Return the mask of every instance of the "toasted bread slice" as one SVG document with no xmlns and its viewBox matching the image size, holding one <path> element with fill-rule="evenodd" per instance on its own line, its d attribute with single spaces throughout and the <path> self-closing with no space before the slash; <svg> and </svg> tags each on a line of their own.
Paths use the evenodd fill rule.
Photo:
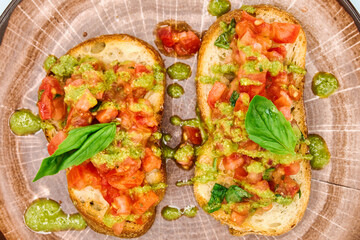
<svg viewBox="0 0 360 240">
<path fill-rule="evenodd" d="M 269 211 L 259 214 L 255 214 L 249 218 L 239 227 L 229 220 L 231 219 L 222 209 L 210 214 L 216 219 L 229 226 L 229 230 L 231 234 L 239 236 L 250 234 L 277 235 L 283 234 L 293 228 L 301 219 L 305 211 L 309 199 L 311 174 L 309 161 L 305 160 L 301 160 L 301 167 L 299 173 L 292 177 L 299 183 L 301 192 L 301 198 L 295 196 L 294 200 L 290 205 L 284 206 L 277 203 L 273 203 L 273 208 Z M 201 76 L 213 76 L 211 66 L 221 63 L 231 53 L 231 49 L 228 50 L 214 46 L 214 42 L 222 32 L 220 22 L 230 23 L 233 18 L 237 21 L 241 19 L 241 10 L 234 10 L 220 17 L 209 29 L 203 39 L 199 54 L 197 73 L 197 79 Z M 294 63 L 303 68 L 305 67 L 306 39 L 303 29 L 301 28 L 296 42 L 292 44 L 285 44 L 287 55 L 285 61 L 289 63 Z M 275 22 L 285 22 L 299 24 L 293 16 L 286 12 L 275 7 L 267 5 L 256 5 L 256 17 L 262 19 L 266 22 L 270 23 Z M 212 84 L 204 84 L 197 80 L 197 97 L 198 105 L 201 111 L 202 119 L 211 125 L 211 109 L 207 103 L 207 99 L 209 92 L 212 88 Z M 216 182 L 212 181 L 205 184 L 195 182 L 194 189 L 196 199 L 202 207 L 206 205 L 210 198 L 212 188 Z M 306 136 L 307 132 L 303 99 L 294 103 L 292 114 L 303 134 Z M 205 163 L 211 165 L 213 160 L 212 156 L 211 149 L 205 145 L 204 150 L 197 160 L 200 163 Z M 299 74 L 294 74 L 295 85 L 301 92 L 304 88 L 304 76 Z M 307 146 L 302 146 L 297 150 L 303 154 L 307 151 Z M 233 184 L 232 178 L 222 179 L 223 182 Z M 200 170 L 196 167 L 195 172 L 195 177 L 199 174 Z"/>
<path fill-rule="evenodd" d="M 117 61 L 121 62 L 126 61 L 132 61 L 142 64 L 151 66 L 158 63 L 164 69 L 164 63 L 158 52 L 149 44 L 141 40 L 131 36 L 122 34 L 100 36 L 83 42 L 71 49 L 67 53 L 78 59 L 87 56 L 94 57 L 107 64 Z M 105 234 L 119 237 L 128 238 L 139 237 L 148 231 L 153 223 L 155 218 L 155 207 L 150 208 L 147 215 L 142 219 L 144 223 L 140 225 L 126 220 L 123 230 L 120 235 L 115 235 L 113 229 L 107 226 L 103 222 L 103 218 L 109 206 L 108 202 L 104 198 L 99 190 L 87 185 L 84 189 L 80 190 L 68 187 L 69 194 L 72 201 L 79 212 L 88 224 L 94 231 Z M 150 91 L 145 95 L 145 99 L 149 100 L 152 106 L 158 122 L 161 122 L 164 99 L 164 90 L 162 91 Z M 163 162 L 160 169 L 154 169 L 153 171 L 146 173 L 146 180 L 148 184 L 159 183 L 166 183 L 166 178 L 165 163 Z M 50 142 L 53 136 L 60 130 L 59 123 L 52 121 L 47 121 L 47 127 L 44 131 L 48 141 Z M 159 189 L 154 191 L 159 198 L 155 206 L 162 200 L 165 193 L 165 189 Z M 165 86 L 165 75 L 164 73 L 163 86 Z"/>
</svg>

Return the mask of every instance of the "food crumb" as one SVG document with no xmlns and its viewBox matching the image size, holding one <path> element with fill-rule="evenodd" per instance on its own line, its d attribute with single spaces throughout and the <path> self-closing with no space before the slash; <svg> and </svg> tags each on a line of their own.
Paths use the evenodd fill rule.
<svg viewBox="0 0 360 240">
<path fill-rule="evenodd" d="M 84 32 L 83 35 L 83 37 L 87 37 L 88 33 L 86 32 Z"/>
<path fill-rule="evenodd" d="M 308 8 L 305 7 L 300 10 L 305 13 L 306 12 L 308 11 Z"/>
</svg>

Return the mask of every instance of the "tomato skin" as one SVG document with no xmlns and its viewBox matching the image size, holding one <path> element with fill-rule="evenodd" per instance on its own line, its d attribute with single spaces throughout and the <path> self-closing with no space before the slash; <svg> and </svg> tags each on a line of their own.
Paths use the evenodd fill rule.
<svg viewBox="0 0 360 240">
<path fill-rule="evenodd" d="M 132 208 L 132 201 L 130 197 L 126 195 L 121 195 L 117 197 L 115 197 L 113 202 L 112 205 L 116 210 L 116 213 L 119 215 L 127 215 L 131 214 Z"/>
<path fill-rule="evenodd" d="M 300 31 L 300 25 L 288 23 L 272 23 L 273 33 L 274 35 L 272 40 L 277 43 L 294 43 L 296 40 Z"/>
<path fill-rule="evenodd" d="M 244 158 L 242 158 L 242 155 L 237 153 L 234 153 L 230 155 L 224 158 L 223 158 L 222 162 L 226 170 L 234 170 L 242 166 L 244 162 Z"/>
<path fill-rule="evenodd" d="M 176 51 L 178 55 L 190 55 L 195 53 L 199 50 L 201 43 L 200 39 L 199 38 L 195 33 L 191 31 L 186 31 L 188 32 L 181 32 L 179 35 L 179 42 L 177 43 L 175 47 L 175 51 Z M 176 46 L 178 46 L 183 50 L 179 51 L 179 50 Z"/>
<path fill-rule="evenodd" d="M 288 165 L 284 165 L 285 176 L 286 175 L 295 175 L 299 172 L 300 168 L 300 162 L 298 161 Z"/>
<path fill-rule="evenodd" d="M 67 179 L 69 188 L 74 188 L 80 190 L 86 187 L 87 186 L 91 186 L 95 188 L 100 188 L 101 186 L 101 178 L 97 171 L 97 169 L 93 166 L 91 162 L 87 163 L 85 162 L 77 166 L 72 167 L 67 174 Z"/>
<path fill-rule="evenodd" d="M 67 135 L 64 131 L 59 131 L 51 140 L 49 144 L 48 145 L 47 150 L 48 148 L 48 153 L 51 155 L 57 150 L 59 145 L 66 139 Z"/>
<path fill-rule="evenodd" d="M 189 126 L 183 126 L 182 129 L 183 129 L 183 133 L 187 136 L 190 142 L 195 145 L 200 145 L 202 143 L 202 139 L 200 131 L 200 129 L 198 128 L 193 127 Z"/>
<path fill-rule="evenodd" d="M 109 109 L 105 109 L 98 111 L 96 115 L 96 119 L 101 123 L 108 123 L 115 119 L 116 118 L 118 114 L 118 110 L 117 109 L 107 108 Z"/>
<path fill-rule="evenodd" d="M 161 158 L 158 157 L 154 155 L 154 154 L 150 148 L 146 148 L 145 151 L 145 156 L 143 160 L 142 161 L 142 167 L 145 172 L 149 172 L 155 169 L 160 169 L 161 167 L 161 162 L 162 164 Z"/>
<path fill-rule="evenodd" d="M 219 100 L 227 88 L 228 87 L 224 84 L 220 82 L 215 82 L 212 88 L 209 93 L 208 97 L 207 102 L 211 108 L 213 108 L 215 107 L 215 103 Z"/>
<path fill-rule="evenodd" d="M 141 215 L 143 214 L 152 206 L 157 202 L 158 202 L 159 198 L 153 191 L 149 191 L 138 198 L 138 199 L 133 205 L 133 213 L 137 215 Z"/>
</svg>

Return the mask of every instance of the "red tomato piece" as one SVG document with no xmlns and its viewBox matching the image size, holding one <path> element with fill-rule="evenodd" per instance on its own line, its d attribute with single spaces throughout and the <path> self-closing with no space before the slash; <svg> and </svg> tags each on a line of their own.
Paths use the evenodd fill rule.
<svg viewBox="0 0 360 240">
<path fill-rule="evenodd" d="M 294 85 L 290 85 L 289 88 L 289 95 L 292 100 L 296 101 L 300 100 L 300 99 L 302 95 L 302 94 Z"/>
<path fill-rule="evenodd" d="M 207 102 L 211 108 L 213 108 L 215 107 L 215 103 L 219 100 L 227 88 L 228 87 L 224 84 L 220 82 L 215 82 L 215 83 L 209 93 L 208 97 Z"/>
<path fill-rule="evenodd" d="M 262 181 L 258 181 L 254 186 L 254 188 L 259 189 L 257 190 L 265 191 L 269 189 L 269 183 L 265 180 L 260 180 Z"/>
<path fill-rule="evenodd" d="M 298 183 L 288 176 L 285 176 L 284 181 L 284 183 L 286 191 L 286 195 L 291 195 L 289 196 L 294 197 L 294 195 L 298 192 L 300 188 L 298 184 Z"/>
<path fill-rule="evenodd" d="M 286 119 L 286 120 L 290 121 L 292 117 L 291 110 L 292 109 L 288 106 L 284 106 L 282 107 L 281 107 L 278 109 L 281 113 L 282 111 L 282 113 Z"/>
<path fill-rule="evenodd" d="M 248 174 L 245 169 L 242 166 L 235 169 L 235 171 L 234 178 L 240 180 L 245 180 Z"/>
<path fill-rule="evenodd" d="M 158 202 L 159 198 L 153 191 L 149 191 L 141 196 L 139 198 L 133 205 L 133 213 L 137 215 L 141 215 L 145 213 L 148 209 L 156 203 Z"/>
<path fill-rule="evenodd" d="M 183 133 L 187 136 L 190 142 L 195 145 L 200 145 L 202 143 L 202 139 L 200 131 L 200 129 L 195 127 L 187 126 L 183 126 L 182 129 L 183 129 Z"/>
<path fill-rule="evenodd" d="M 120 175 L 131 175 L 135 173 L 136 171 L 140 169 L 141 165 L 141 161 L 139 160 L 135 160 L 129 157 L 128 156 L 116 169 L 116 173 Z"/>
<path fill-rule="evenodd" d="M 76 127 L 87 126 L 90 124 L 91 124 L 93 117 L 89 111 L 85 112 L 79 111 L 74 108 L 72 108 L 69 113 L 68 117 L 67 118 L 67 123 L 65 129 L 67 129 L 71 126 Z"/>
<path fill-rule="evenodd" d="M 78 100 L 75 105 L 75 108 L 80 111 L 86 112 L 87 111 L 91 108 L 95 106 L 97 102 L 96 98 L 93 96 L 89 89 L 85 89 L 84 93 L 83 94 Z"/>
<path fill-rule="evenodd" d="M 251 184 L 256 184 L 262 180 L 262 173 L 259 173 L 249 172 L 247 176 L 246 177 L 247 182 L 249 182 Z"/>
<path fill-rule="evenodd" d="M 286 23 L 272 23 L 273 34 L 273 38 L 272 40 L 277 43 L 294 43 L 296 40 L 300 31 L 300 25 L 296 24 Z"/>
<path fill-rule="evenodd" d="M 272 48 L 268 49 L 267 57 L 268 57 L 270 61 L 276 61 L 274 60 L 283 61 L 286 56 L 287 52 L 285 47 L 282 45 L 279 46 L 274 48 Z"/>
<path fill-rule="evenodd" d="M 242 166 L 244 162 L 244 159 L 241 154 L 236 153 L 232 153 L 232 154 L 224 158 L 223 158 L 222 162 L 226 170 L 234 170 Z"/>
<path fill-rule="evenodd" d="M 230 216 L 231 221 L 233 221 L 237 226 L 241 226 L 244 223 L 248 216 L 248 214 L 243 215 L 238 213 L 239 212 L 233 211 L 232 212 Z"/>
<path fill-rule="evenodd" d="M 174 46 L 176 42 L 173 39 L 172 34 L 172 30 L 170 26 L 166 26 L 158 29 L 157 32 L 158 36 L 162 42 L 164 46 L 169 47 L 170 47 Z"/>
<path fill-rule="evenodd" d="M 125 221 L 121 222 L 117 222 L 113 225 L 112 229 L 113 229 L 115 235 L 120 235 L 122 233 L 125 223 Z"/>
<path fill-rule="evenodd" d="M 241 19 L 244 20 L 249 21 L 247 22 L 254 23 L 257 19 L 258 21 L 258 19 L 252 16 L 245 11 L 242 11 L 241 14 Z"/>
<path fill-rule="evenodd" d="M 154 154 L 150 148 L 146 148 L 145 151 L 145 156 L 143 160 L 142 161 L 142 167 L 145 172 L 149 172 L 153 170 L 154 169 L 160 169 L 161 167 L 161 162 L 162 164 L 161 158 L 158 157 L 154 155 Z"/>
<path fill-rule="evenodd" d="M 122 190 L 133 188 L 141 185 L 145 177 L 145 173 L 143 171 L 139 170 L 133 174 L 129 176 L 124 176 L 120 174 L 114 173 L 110 173 L 106 175 L 106 178 L 109 184 L 115 188 Z"/>
<path fill-rule="evenodd" d="M 48 153 L 51 155 L 57 150 L 59 145 L 66 139 L 67 135 L 64 131 L 59 131 L 51 140 L 49 144 L 48 145 L 47 150 L 48 148 Z"/>
<path fill-rule="evenodd" d="M 105 109 L 98 111 L 96 115 L 96 119 L 101 123 L 108 123 L 115 119 L 116 118 L 118 114 L 118 110 L 117 109 L 107 108 L 109 109 Z"/>
<path fill-rule="evenodd" d="M 187 55 L 196 53 L 199 49 L 201 44 L 201 42 L 199 38 L 195 33 L 191 31 L 186 31 L 188 32 L 181 32 L 179 35 L 179 41 L 176 45 L 175 47 L 175 51 L 180 55 Z M 182 50 L 180 51 L 178 47 L 176 46 L 179 46 Z"/>
<path fill-rule="evenodd" d="M 87 163 L 85 162 L 78 166 L 73 166 L 67 174 L 67 179 L 69 188 L 74 188 L 80 190 L 86 187 L 87 186 L 91 186 L 95 188 L 100 188 L 101 186 L 101 178 L 97 171 L 97 169 L 93 166 L 91 162 Z"/>
<path fill-rule="evenodd" d="M 141 64 L 135 64 L 135 74 L 136 76 L 140 76 L 141 73 L 150 73 L 150 70 L 146 68 L 147 67 Z"/>
<path fill-rule="evenodd" d="M 112 205 L 116 210 L 116 213 L 120 215 L 128 215 L 131 213 L 132 207 L 132 201 L 130 197 L 126 195 L 121 195 L 117 197 L 115 197 L 113 202 Z"/>
<path fill-rule="evenodd" d="M 292 163 L 288 165 L 284 165 L 285 176 L 286 175 L 295 175 L 299 172 L 300 168 L 300 162 L 297 161 L 297 162 Z"/>
<path fill-rule="evenodd" d="M 276 100 L 274 101 L 274 105 L 278 107 L 284 107 L 282 106 L 290 107 L 292 103 L 292 101 L 289 96 L 285 91 L 280 91 L 280 97 Z"/>
</svg>

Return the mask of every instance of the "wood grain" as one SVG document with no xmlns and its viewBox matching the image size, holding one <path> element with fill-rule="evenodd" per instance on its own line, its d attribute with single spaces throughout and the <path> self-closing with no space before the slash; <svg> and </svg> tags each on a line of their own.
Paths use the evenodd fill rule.
<svg viewBox="0 0 360 240">
<path fill-rule="evenodd" d="M 37 89 L 45 73 L 42 68 L 42 64 L 48 53 L 60 56 L 73 46 L 89 38 L 108 33 L 126 33 L 142 39 L 155 46 L 152 32 L 157 23 L 169 19 L 184 20 L 199 32 L 206 30 L 216 18 L 207 13 L 208 1 L 192 0 L 131 0 L 46 0 L 23 0 L 16 8 L 11 17 L 0 48 L 0 109 L 1 129 L 0 142 L 0 193 L 0 229 L 7 239 L 117 239 L 97 234 L 89 229 L 81 232 L 74 231 L 60 232 L 44 235 L 32 232 L 23 223 L 23 213 L 30 202 L 39 197 L 48 197 L 62 202 L 63 209 L 70 213 L 75 212 L 67 193 L 64 173 L 42 179 L 35 183 L 31 182 L 43 158 L 47 156 L 46 141 L 42 133 L 26 137 L 16 137 L 9 131 L 8 118 L 15 109 L 28 108 L 36 112 Z M 181 171 L 171 160 L 167 164 L 168 182 L 169 186 L 166 196 L 157 209 L 158 214 L 154 224 L 150 231 L 139 239 L 300 239 L 360 239 L 360 118 L 360 34 L 351 18 L 336 0 L 294 0 L 288 1 L 274 0 L 248 1 L 232 1 L 233 9 L 238 8 L 243 4 L 273 4 L 292 13 L 301 23 L 305 30 L 308 40 L 307 71 L 304 96 L 308 119 L 309 132 L 319 134 L 325 138 L 332 154 L 331 162 L 324 170 L 312 172 L 312 188 L 309 205 L 304 217 L 297 227 L 288 233 L 278 237 L 267 237 L 254 235 L 243 237 L 234 237 L 229 234 L 226 227 L 221 225 L 202 211 L 194 218 L 181 218 L 176 221 L 168 222 L 160 217 L 161 208 L 169 204 L 183 207 L 196 204 L 191 187 L 177 188 L 174 184 L 177 180 L 191 178 L 193 171 Z M 166 96 L 163 131 L 173 134 L 172 144 L 174 145 L 180 140 L 180 129 L 169 124 L 169 117 L 176 114 L 184 118 L 190 118 L 195 116 L 194 110 L 196 102 L 194 81 L 196 62 L 196 57 L 181 61 L 190 65 L 193 69 L 192 77 L 188 80 L 179 82 L 185 89 L 186 95 L 176 100 Z M 320 99 L 313 95 L 310 88 L 312 76 L 319 71 L 331 72 L 337 76 L 340 82 L 340 90 L 328 99 Z M 166 66 L 173 64 L 177 59 L 164 57 Z M 168 84 L 174 83 L 172 79 L 167 79 Z"/>
</svg>

